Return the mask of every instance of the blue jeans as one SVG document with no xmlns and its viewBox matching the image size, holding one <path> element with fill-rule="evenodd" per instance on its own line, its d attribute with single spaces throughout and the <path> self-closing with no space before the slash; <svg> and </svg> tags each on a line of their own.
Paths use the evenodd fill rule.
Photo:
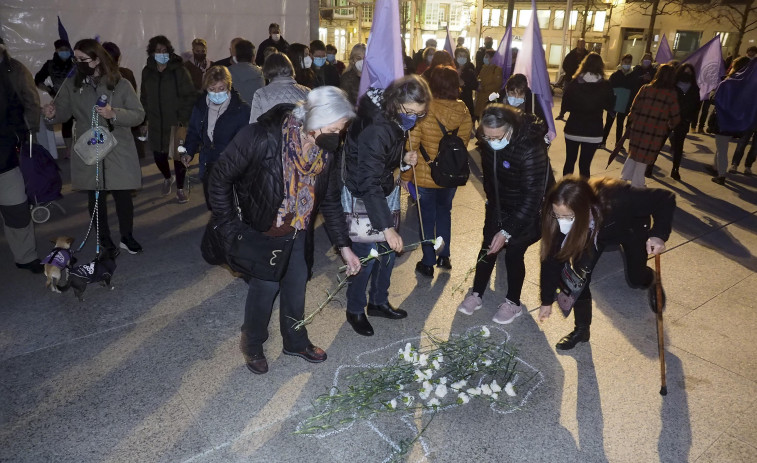
<svg viewBox="0 0 757 463">
<path fill-rule="evenodd" d="M 388 292 L 396 254 L 392 252 L 377 259 L 370 259 L 357 275 L 351 277 L 347 290 L 347 312 L 355 314 L 364 313 L 367 302 L 376 305 L 380 305 L 388 302 Z M 367 257 L 372 249 L 377 249 L 379 253 L 390 249 L 386 242 L 380 243 L 352 243 L 352 251 L 360 258 Z M 365 295 L 370 279 L 370 290 Z"/>
<path fill-rule="evenodd" d="M 456 192 L 456 188 L 429 188 L 417 187 L 420 194 L 420 206 L 422 218 L 423 230 L 426 236 L 419 239 L 434 239 L 440 235 L 444 240 L 445 245 L 439 253 L 440 257 L 450 257 L 451 223 L 451 209 L 454 196 Z M 428 266 L 433 266 L 436 262 L 436 255 L 432 244 L 424 244 L 422 247 L 423 254 L 422 263 Z"/>
</svg>

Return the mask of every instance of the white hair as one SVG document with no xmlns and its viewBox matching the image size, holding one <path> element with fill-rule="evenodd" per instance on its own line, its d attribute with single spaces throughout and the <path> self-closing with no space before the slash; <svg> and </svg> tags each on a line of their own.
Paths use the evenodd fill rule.
<svg viewBox="0 0 757 463">
<path fill-rule="evenodd" d="M 352 105 L 349 101 L 345 92 L 337 87 L 329 86 L 316 87 L 308 93 L 307 100 L 298 103 L 293 112 L 294 116 L 302 122 L 306 131 L 313 131 L 329 125 L 343 118 L 351 119 L 356 116 Z"/>
</svg>

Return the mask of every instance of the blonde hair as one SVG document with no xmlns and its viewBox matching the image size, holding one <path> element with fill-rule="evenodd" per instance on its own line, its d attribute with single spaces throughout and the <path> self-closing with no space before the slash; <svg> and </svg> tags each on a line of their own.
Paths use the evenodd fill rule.
<svg viewBox="0 0 757 463">
<path fill-rule="evenodd" d="M 232 87 L 232 79 L 231 75 L 226 66 L 220 66 L 216 65 L 218 66 L 213 66 L 207 70 L 203 78 L 202 86 L 203 90 L 208 90 L 206 89 L 215 83 L 223 81 L 227 86 L 230 91 Z"/>
</svg>

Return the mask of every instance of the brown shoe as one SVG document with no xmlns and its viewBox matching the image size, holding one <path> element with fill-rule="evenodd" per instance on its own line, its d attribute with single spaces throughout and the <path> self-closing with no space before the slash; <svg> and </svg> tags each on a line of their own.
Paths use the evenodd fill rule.
<svg viewBox="0 0 757 463">
<path fill-rule="evenodd" d="M 297 356 L 302 358 L 311 363 L 320 363 L 326 360 L 327 356 L 326 352 L 322 349 L 310 343 L 304 350 L 295 352 L 296 351 L 289 351 L 285 348 L 281 351 L 286 355 Z"/>
<path fill-rule="evenodd" d="M 245 354 L 243 353 L 245 360 L 247 368 L 253 373 L 258 374 L 264 374 L 268 372 L 268 365 L 267 360 L 263 354 Z"/>
</svg>

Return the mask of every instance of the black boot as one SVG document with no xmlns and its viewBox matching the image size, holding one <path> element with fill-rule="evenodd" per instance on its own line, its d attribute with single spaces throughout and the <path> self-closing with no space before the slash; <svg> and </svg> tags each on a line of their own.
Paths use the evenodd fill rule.
<svg viewBox="0 0 757 463">
<path fill-rule="evenodd" d="M 672 178 L 677 181 L 680 181 L 681 179 L 679 172 L 679 168 L 676 167 L 672 169 L 671 174 L 671 178 Z"/>
<path fill-rule="evenodd" d="M 347 312 L 345 317 L 356 333 L 365 336 L 372 336 L 374 333 L 373 329 L 367 318 L 367 316 L 363 313 L 354 314 L 354 313 Z"/>
<path fill-rule="evenodd" d="M 589 326 L 576 326 L 574 330 L 569 334 L 563 337 L 556 345 L 556 349 L 561 350 L 569 350 L 573 348 L 580 342 L 588 342 L 590 338 L 590 331 Z"/>
<path fill-rule="evenodd" d="M 644 174 L 646 178 L 652 178 L 653 174 L 654 164 L 648 164 L 645 170 L 645 174 Z"/>
<path fill-rule="evenodd" d="M 657 296 L 656 285 L 654 284 L 648 288 L 648 301 L 650 309 L 655 313 L 657 313 Z M 663 287 L 661 291 L 662 299 L 662 307 L 664 311 L 666 302 L 666 295 Z"/>
</svg>

